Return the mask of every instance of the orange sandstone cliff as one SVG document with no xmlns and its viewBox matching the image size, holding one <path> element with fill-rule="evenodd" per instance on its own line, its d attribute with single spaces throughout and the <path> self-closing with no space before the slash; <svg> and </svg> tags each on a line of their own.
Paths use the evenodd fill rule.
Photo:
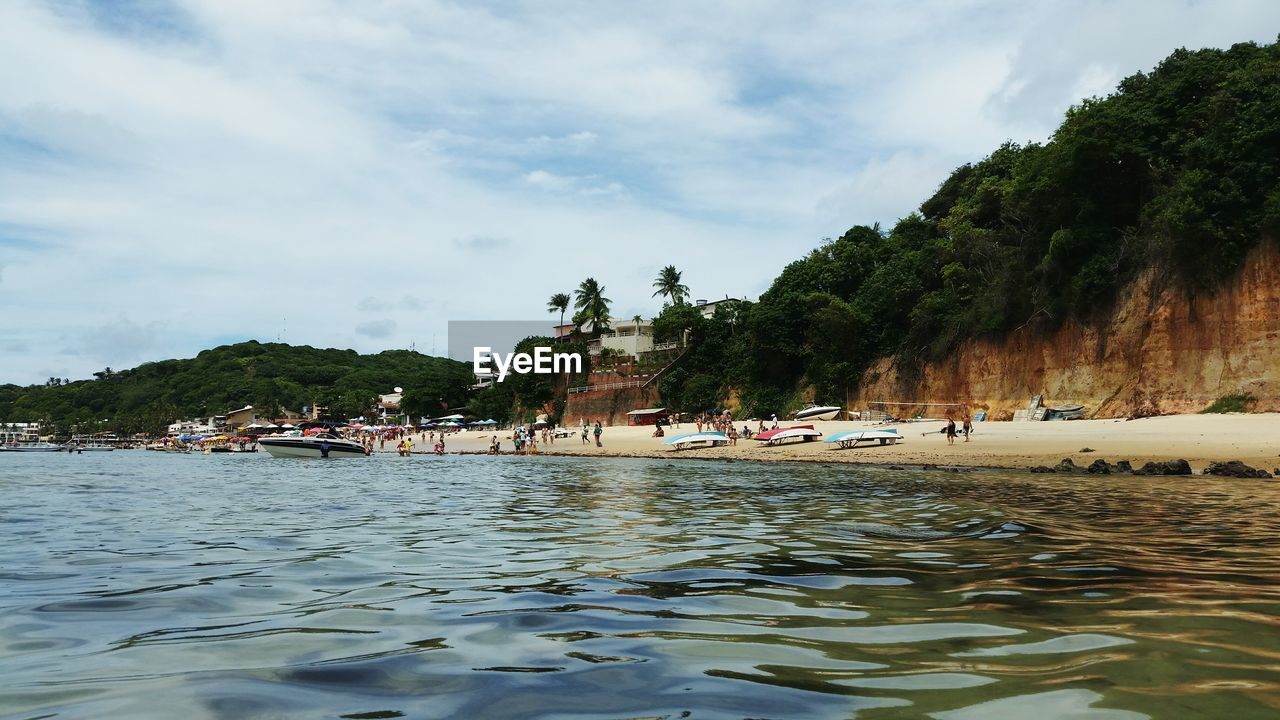
<svg viewBox="0 0 1280 720">
<path fill-rule="evenodd" d="M 958 348 L 948 360 L 926 365 L 917 378 L 906 378 L 895 369 L 892 358 L 879 362 L 864 375 L 861 389 L 850 405 L 864 408 L 867 401 L 957 401 L 988 409 L 991 419 L 1006 419 L 1040 393 L 1046 404 L 1084 403 L 1088 417 L 1114 417 L 1200 411 L 1223 395 L 1245 391 L 1257 398 L 1256 411 L 1280 411 L 1280 251 L 1273 242 L 1266 242 L 1253 251 L 1239 272 L 1215 293 L 1190 296 L 1183 290 L 1159 287 L 1149 272 L 1124 289 L 1110 317 L 1093 324 L 1069 322 L 1051 333 L 1028 328 L 1013 332 L 1000 341 L 971 341 Z"/>
</svg>

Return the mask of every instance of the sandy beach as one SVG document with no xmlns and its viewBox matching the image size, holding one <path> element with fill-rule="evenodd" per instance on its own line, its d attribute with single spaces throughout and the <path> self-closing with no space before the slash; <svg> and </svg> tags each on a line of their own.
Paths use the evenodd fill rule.
<svg viewBox="0 0 1280 720">
<path fill-rule="evenodd" d="M 540 454 L 620 457 L 701 458 L 770 461 L 792 461 L 919 465 L 926 464 L 1025 469 L 1038 465 L 1055 465 L 1065 457 L 1084 467 L 1100 457 L 1112 463 L 1127 459 L 1136 467 L 1148 461 L 1186 459 L 1197 473 L 1212 461 L 1238 460 L 1270 472 L 1280 466 L 1280 414 L 1177 415 L 1131 420 L 1116 419 L 1055 422 L 978 422 L 969 443 L 962 437 L 950 446 L 942 433 L 943 421 L 923 421 L 895 425 L 905 441 L 893 446 L 871 446 L 843 449 L 822 441 L 767 447 L 757 441 L 740 439 L 735 446 L 677 451 L 663 444 L 665 438 L 652 438 L 653 427 L 605 427 L 602 448 L 582 444 L 578 437 L 564 438 L 538 448 Z M 446 444 L 449 453 L 486 452 L 492 432 L 468 432 L 450 435 Z M 877 427 L 867 422 L 829 421 L 813 423 L 827 438 L 836 432 Z M 504 453 L 512 450 L 510 431 L 498 433 Z M 667 437 L 696 430 L 688 423 L 668 430 Z M 415 452 L 429 449 L 418 445 Z"/>
</svg>

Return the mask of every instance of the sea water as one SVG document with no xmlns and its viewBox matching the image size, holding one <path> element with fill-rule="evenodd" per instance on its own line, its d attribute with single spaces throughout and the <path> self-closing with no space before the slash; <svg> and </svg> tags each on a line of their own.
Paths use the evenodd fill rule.
<svg viewBox="0 0 1280 720">
<path fill-rule="evenodd" d="M 264 455 L 177 455 L 139 452 L 0 456 L 0 715 L 12 718 L 900 718 L 1233 718 L 1280 717 L 1280 483 L 1255 480 L 947 473 L 803 464 L 556 458 L 392 456 L 324 461 L 274 459 Z"/>
</svg>

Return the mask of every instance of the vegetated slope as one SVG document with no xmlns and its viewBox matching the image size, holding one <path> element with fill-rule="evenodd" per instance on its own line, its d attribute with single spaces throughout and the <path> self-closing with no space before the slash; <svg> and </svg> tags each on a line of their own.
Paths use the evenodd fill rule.
<svg viewBox="0 0 1280 720">
<path fill-rule="evenodd" d="M 841 402 L 869 382 L 886 395 L 938 392 L 940 387 L 922 381 L 954 358 L 963 345 L 983 340 L 996 356 L 1009 338 L 1067 342 L 1064 327 L 1081 327 L 1105 335 L 1117 312 L 1135 312 L 1134 289 L 1156 309 L 1197 296 L 1209 298 L 1229 285 L 1263 238 L 1280 236 L 1280 46 L 1246 43 L 1224 50 L 1175 51 L 1152 71 L 1125 78 L 1114 94 L 1072 107 L 1048 143 L 1005 144 L 982 161 L 958 168 L 916 212 L 889 229 L 858 226 L 786 267 L 757 304 L 738 309 L 729 339 L 701 327 L 724 351 L 689 365 L 663 389 L 680 403 L 704 404 L 737 390 L 745 406 L 780 410 L 799 401 L 799 390 L 808 388 L 818 401 Z M 1115 366 L 1115 373 L 1190 372 L 1186 366 L 1141 365 L 1136 355 Z M 1036 386 L 1029 375 L 1020 388 Z"/>
<path fill-rule="evenodd" d="M 866 375 L 850 402 L 859 408 L 872 401 L 924 398 L 934 401 L 966 401 L 989 410 L 992 419 L 1006 419 L 1040 393 L 1049 404 L 1083 404 L 1091 417 L 1121 417 L 1201 411 L 1223 397 L 1240 396 L 1250 399 L 1234 405 L 1256 411 L 1280 411 L 1280 249 L 1269 242 L 1254 250 L 1234 277 L 1216 292 L 1188 294 L 1184 289 L 1155 283 L 1155 272 L 1146 272 L 1123 292 L 1123 299 L 1102 323 L 1067 322 L 1050 332 L 1019 329 L 998 340 L 976 340 L 962 343 L 946 360 L 931 362 L 905 379 L 889 359 L 881 360 Z"/>
<path fill-rule="evenodd" d="M 42 421 L 60 431 L 110 429 L 120 432 L 156 432 L 179 417 L 209 416 L 251 404 L 267 413 L 317 404 L 328 407 L 334 417 L 352 417 L 367 411 L 376 401 L 376 394 L 389 392 L 398 385 L 406 389 L 405 409 L 429 414 L 439 407 L 465 402 L 467 387 L 474 381 L 468 364 L 402 350 L 391 350 L 368 356 L 352 351 L 249 341 L 203 351 L 194 358 L 146 363 L 130 370 L 98 372 L 92 380 L 24 387 L 0 385 L 0 422 Z"/>
</svg>

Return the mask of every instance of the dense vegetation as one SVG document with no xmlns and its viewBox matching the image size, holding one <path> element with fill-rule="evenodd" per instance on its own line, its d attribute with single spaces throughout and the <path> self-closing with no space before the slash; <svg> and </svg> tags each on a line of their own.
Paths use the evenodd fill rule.
<svg viewBox="0 0 1280 720">
<path fill-rule="evenodd" d="M 959 167 L 919 209 L 890 228 L 857 226 L 786 267 L 756 305 L 741 304 L 735 314 L 703 323 L 670 304 L 658 320 L 694 331 L 705 342 L 662 382 L 664 402 L 689 409 L 717 407 L 733 389 L 756 411 L 788 409 L 798 403 L 798 389 L 812 385 L 821 401 L 839 402 L 873 361 L 892 355 L 907 374 L 924 362 L 943 358 L 963 340 L 1000 335 L 1024 326 L 1050 328 L 1070 318 L 1086 322 L 1106 317 L 1119 290 L 1140 271 L 1153 268 L 1159 280 L 1195 292 L 1208 291 L 1239 267 L 1247 252 L 1264 238 L 1280 238 L 1280 46 L 1247 43 L 1224 50 L 1176 51 L 1151 72 L 1124 79 L 1114 94 L 1073 107 L 1048 143 L 1005 144 L 979 163 Z"/>
<path fill-rule="evenodd" d="M 325 349 L 250 341 L 203 351 L 196 358 L 146 363 L 132 370 L 96 372 L 97 379 L 73 382 L 51 381 L 42 386 L 0 385 L 0 421 L 40 421 L 59 433 L 108 429 L 121 433 L 161 432 L 178 418 L 207 417 L 250 404 L 273 416 L 285 408 L 296 411 L 311 405 L 327 407 L 331 417 L 344 418 L 362 415 L 376 404 L 377 394 L 390 392 L 396 386 L 405 387 L 404 409 L 413 414 L 435 415 L 439 409 L 464 404 L 473 378 L 469 364 L 393 349 L 373 355 L 361 355 L 352 350 Z"/>
</svg>

